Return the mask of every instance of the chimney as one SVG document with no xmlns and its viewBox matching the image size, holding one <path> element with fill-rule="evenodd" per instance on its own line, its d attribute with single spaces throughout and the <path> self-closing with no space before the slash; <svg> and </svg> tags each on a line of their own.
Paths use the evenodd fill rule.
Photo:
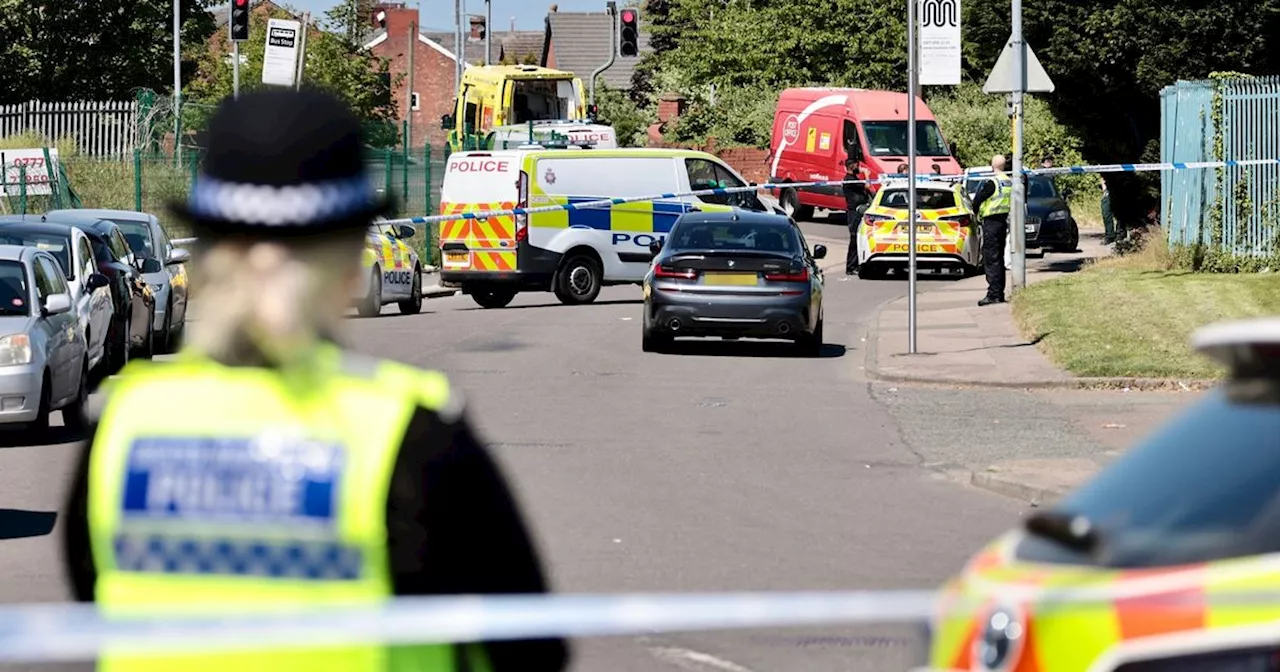
<svg viewBox="0 0 1280 672">
<path fill-rule="evenodd" d="M 474 40 L 483 40 L 485 35 L 485 19 L 481 16 L 471 16 L 469 20 L 470 22 L 470 30 L 469 39 Z"/>
</svg>

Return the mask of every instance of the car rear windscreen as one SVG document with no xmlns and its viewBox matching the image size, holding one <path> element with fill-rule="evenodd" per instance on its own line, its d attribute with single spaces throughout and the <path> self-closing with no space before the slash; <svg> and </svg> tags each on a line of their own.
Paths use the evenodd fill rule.
<svg viewBox="0 0 1280 672">
<path fill-rule="evenodd" d="M 63 272 L 68 280 L 75 280 L 75 275 L 70 256 L 70 241 L 68 237 L 29 234 L 0 230 L 0 244 L 13 245 L 36 248 L 49 253 L 57 260 Z"/>
<path fill-rule="evenodd" d="M 25 316 L 29 315 L 28 299 L 30 295 L 25 268 L 20 262 L 10 261 L 0 261 L 0 315 L 7 316 Z"/>
<path fill-rule="evenodd" d="M 789 225 L 734 222 L 687 222 L 679 224 L 669 237 L 666 245 L 672 250 L 745 250 L 793 253 L 800 249 L 800 244 Z"/>
<path fill-rule="evenodd" d="M 947 190 L 916 188 L 916 208 L 921 209 L 943 209 L 956 207 L 956 200 L 954 192 Z M 886 190 L 880 202 L 880 207 L 904 209 L 908 208 L 909 198 L 908 190 L 903 188 Z"/>
</svg>

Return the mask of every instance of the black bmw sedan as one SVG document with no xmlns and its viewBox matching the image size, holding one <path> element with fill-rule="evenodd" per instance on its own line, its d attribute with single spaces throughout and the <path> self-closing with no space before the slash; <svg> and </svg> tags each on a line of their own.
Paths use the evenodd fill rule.
<svg viewBox="0 0 1280 672">
<path fill-rule="evenodd" d="M 816 261 L 825 257 L 826 247 L 816 244 L 811 253 L 799 229 L 787 215 L 736 210 L 725 212 L 690 212 L 679 217 L 666 237 L 650 247 L 656 256 L 644 281 L 643 349 L 648 352 L 663 352 L 676 337 L 702 337 L 778 339 L 793 341 L 805 356 L 819 356 L 823 343 L 823 274 Z"/>
</svg>

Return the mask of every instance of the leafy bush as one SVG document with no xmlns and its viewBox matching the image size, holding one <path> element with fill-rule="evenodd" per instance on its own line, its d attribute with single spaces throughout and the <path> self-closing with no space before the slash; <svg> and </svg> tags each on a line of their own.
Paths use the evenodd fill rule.
<svg viewBox="0 0 1280 672">
<path fill-rule="evenodd" d="M 680 144 L 700 144 L 710 137 L 714 137 L 718 145 L 727 147 L 740 146 L 768 148 L 771 140 L 773 118 L 779 92 L 762 86 L 755 87 L 725 88 L 717 90 L 714 97 L 706 96 L 695 98 L 690 104 L 686 112 L 666 132 L 667 139 Z"/>
<path fill-rule="evenodd" d="M 655 121 L 656 117 L 651 110 L 642 108 L 629 98 L 625 92 L 609 88 L 598 80 L 596 86 L 596 103 L 599 109 L 600 122 L 614 127 L 620 147 L 641 147 L 647 145 L 647 128 Z"/>
</svg>

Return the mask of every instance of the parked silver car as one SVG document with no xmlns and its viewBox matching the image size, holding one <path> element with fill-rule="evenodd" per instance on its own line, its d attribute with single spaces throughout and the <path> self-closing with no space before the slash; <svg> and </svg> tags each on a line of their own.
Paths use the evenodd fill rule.
<svg viewBox="0 0 1280 672">
<path fill-rule="evenodd" d="M 61 409 L 66 427 L 79 428 L 85 424 L 84 405 L 88 397 L 89 359 L 83 331 L 73 306 L 67 282 L 56 259 L 48 253 L 32 247 L 0 244 L 0 424 L 20 423 L 37 430 L 48 428 L 51 411 Z"/>
<path fill-rule="evenodd" d="M 154 259 L 161 262 L 162 268 L 158 271 L 143 273 L 144 279 L 155 297 L 156 306 L 153 327 L 155 348 L 161 353 L 174 352 L 180 344 L 185 331 L 188 297 L 188 276 L 185 265 L 190 259 L 189 252 L 173 244 L 156 216 L 149 213 L 123 210 L 97 209 L 80 209 L 76 210 L 52 211 L 46 214 L 52 218 L 64 213 L 74 213 L 111 221 L 121 229 L 133 253 L 141 259 Z"/>
</svg>

